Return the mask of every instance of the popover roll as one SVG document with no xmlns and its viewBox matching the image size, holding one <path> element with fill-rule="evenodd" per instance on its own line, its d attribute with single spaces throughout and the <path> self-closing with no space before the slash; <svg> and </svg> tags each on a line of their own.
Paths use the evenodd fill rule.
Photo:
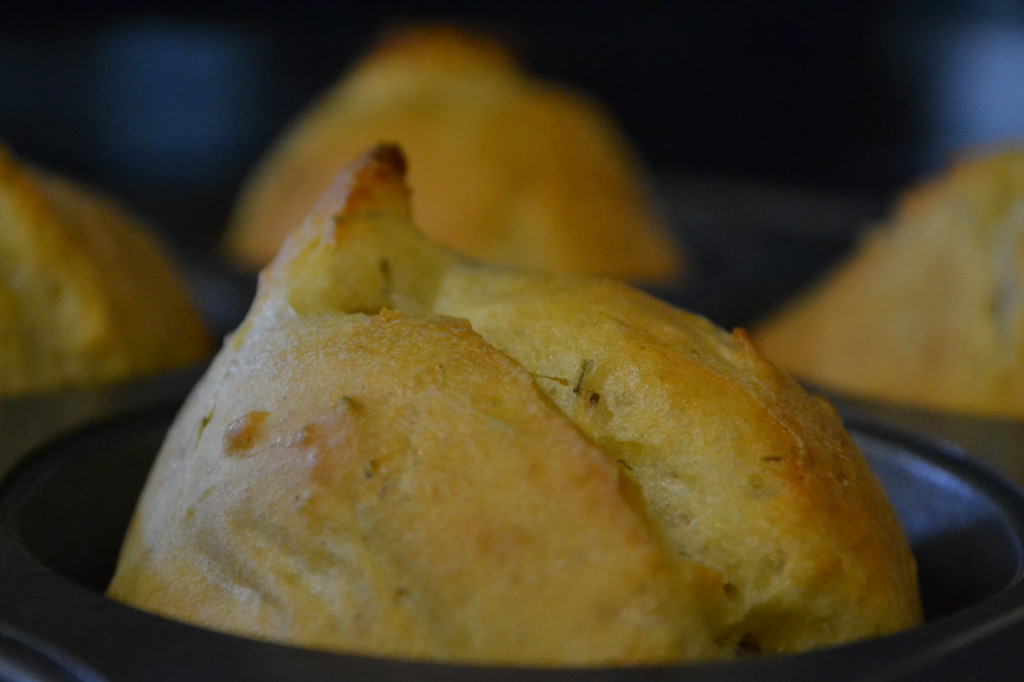
<svg viewBox="0 0 1024 682">
<path fill-rule="evenodd" d="M 1024 149 L 1005 149 L 963 157 L 942 175 L 904 192 L 889 220 L 869 231 L 860 243 L 836 268 L 754 328 L 757 341 L 769 358 L 791 372 L 830 389 L 853 396 L 956 412 L 1018 419 L 1024 417 Z"/>
<path fill-rule="evenodd" d="M 136 510 L 109 593 L 127 604 L 210 628 L 325 650 L 423 660 L 503 665 L 598 666 L 728 659 L 742 652 L 794 652 L 895 632 L 921 621 L 914 558 L 885 493 L 835 412 L 765 360 L 743 332 L 730 333 L 618 281 L 481 263 L 432 241 L 414 226 L 401 152 L 387 145 L 371 149 L 345 170 L 263 273 L 252 308 L 184 405 L 168 434 Z"/>
<path fill-rule="evenodd" d="M 0 145 L 0 397 L 98 386 L 125 379 L 153 374 L 202 361 L 213 353 L 213 344 L 172 260 L 149 229 L 115 201 L 66 179 L 20 162 Z"/>
<path fill-rule="evenodd" d="M 563 271 L 608 275 L 653 285 L 674 285 L 684 273 L 683 247 L 668 226 L 653 195 L 653 179 L 610 114 L 595 99 L 575 89 L 540 79 L 519 66 L 511 52 L 491 37 L 444 25 L 417 26 L 391 33 L 293 121 L 258 161 L 238 198 L 226 240 L 226 250 L 241 266 L 256 269 L 273 259 L 287 233 L 301 223 L 336 174 L 340 159 L 349 159 L 385 139 L 400 143 L 411 159 L 409 173 L 418 225 L 435 239 L 468 254 L 492 261 Z"/>
</svg>

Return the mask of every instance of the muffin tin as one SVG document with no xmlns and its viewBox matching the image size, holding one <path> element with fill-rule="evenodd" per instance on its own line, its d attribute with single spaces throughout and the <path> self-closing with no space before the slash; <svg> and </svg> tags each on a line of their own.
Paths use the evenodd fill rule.
<svg viewBox="0 0 1024 682">
<path fill-rule="evenodd" d="M 113 413 L 39 446 L 26 446 L 21 454 L 6 450 L 0 462 L 0 679 L 39 680 L 324 679 L 334 677 L 416 680 L 450 679 L 545 680 L 684 680 L 797 679 L 827 675 L 829 679 L 951 680 L 978 673 L 987 679 L 1014 679 L 1024 661 L 1024 648 L 1013 644 L 1024 637 L 1024 496 L 1015 484 L 954 445 L 912 434 L 853 408 L 843 410 L 851 430 L 888 491 L 918 559 L 928 623 L 902 634 L 804 654 L 689 666 L 603 670 L 543 670 L 440 665 L 307 651 L 208 631 L 138 611 L 105 598 L 102 593 L 112 573 L 121 539 L 152 460 L 182 397 L 202 368 L 107 391 L 109 401 L 127 397 Z M 61 414 L 41 398 L 22 410 L 26 414 Z M 149 405 L 137 411 L 126 411 L 126 405 Z"/>
<path fill-rule="evenodd" d="M 917 556 L 928 622 L 901 634 L 809 653 L 698 665 L 618 669 L 548 670 L 443 665 L 317 652 L 240 638 L 174 622 L 121 605 L 103 596 L 133 506 L 171 419 L 204 367 L 95 390 L 0 401 L 0 680 L 154 680 L 211 679 L 282 680 L 369 678 L 387 680 L 733 680 L 756 679 L 904 680 L 1017 679 L 1024 662 L 1024 492 L 1024 424 L 966 417 L 832 396 L 892 500 Z M 788 190 L 686 178 L 662 179 L 669 218 L 685 234 L 695 267 L 690 281 L 657 294 L 727 326 L 748 323 L 805 282 L 849 245 L 857 225 L 877 214 L 877 207 L 844 197 L 801 194 Z M 253 292 L 253 281 L 223 273 L 197 258 L 186 261 L 186 270 L 215 329 L 222 334 L 236 325 Z"/>
</svg>

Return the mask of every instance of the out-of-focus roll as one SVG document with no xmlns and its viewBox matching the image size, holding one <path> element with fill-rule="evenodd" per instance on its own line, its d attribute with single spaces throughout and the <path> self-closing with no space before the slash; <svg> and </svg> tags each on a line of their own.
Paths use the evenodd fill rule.
<svg viewBox="0 0 1024 682">
<path fill-rule="evenodd" d="M 95 386 L 121 379 L 160 372 L 199 361 L 212 353 L 212 344 L 179 276 L 145 227 L 110 200 L 66 180 L 22 165 L 0 146 L 0 397 Z"/>
<path fill-rule="evenodd" d="M 963 412 L 1017 418 L 1024 418 L 1024 149 L 1011 149 L 960 160 L 947 174 L 907 191 L 889 222 L 869 232 L 856 250 L 818 284 L 754 329 L 754 336 L 767 357 L 795 374 L 846 394 Z"/>
<path fill-rule="evenodd" d="M 506 49 L 485 37 L 440 25 L 403 30 L 382 42 L 290 126 L 255 168 L 237 203 L 225 246 L 233 259 L 249 268 L 263 267 L 275 255 L 285 236 L 299 226 L 342 163 L 382 141 L 398 142 L 409 155 L 414 208 L 422 229 L 439 241 L 471 255 L 493 261 L 555 270 L 601 274 L 648 284 L 671 284 L 679 281 L 683 268 L 682 251 L 651 199 L 640 162 L 608 114 L 595 101 L 577 92 L 540 80 L 520 69 Z"/>
</svg>

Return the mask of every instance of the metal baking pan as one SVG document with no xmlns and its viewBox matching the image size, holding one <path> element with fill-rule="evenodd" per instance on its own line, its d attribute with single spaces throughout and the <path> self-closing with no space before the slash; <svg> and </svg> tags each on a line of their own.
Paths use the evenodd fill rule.
<svg viewBox="0 0 1024 682">
<path fill-rule="evenodd" d="M 438 665 L 323 653 L 238 638 L 174 622 L 120 605 L 103 596 L 130 513 L 170 419 L 203 367 L 97 389 L 0 401 L 0 680 L 362 679 L 637 680 L 845 679 L 902 680 L 1018 679 L 1024 661 L 1024 587 L 1019 583 L 1024 569 L 1023 424 L 932 412 L 831 395 L 894 502 L 918 559 L 928 621 L 923 627 L 898 635 L 800 655 L 703 665 L 605 670 L 539 670 Z M 748 324 L 790 294 L 850 246 L 856 226 L 877 213 L 875 205 L 840 196 L 800 193 L 791 189 L 682 177 L 661 179 L 668 216 L 687 241 L 694 268 L 688 281 L 657 294 L 727 326 Z M 212 328 L 222 334 L 236 325 L 251 298 L 254 281 L 231 276 L 207 262 L 189 258 L 186 270 Z"/>
<path fill-rule="evenodd" d="M 254 642 L 177 624 L 118 605 L 102 597 L 126 518 L 170 417 L 202 368 L 100 389 L 0 401 L 0 680 L 320 679 L 342 677 L 393 679 L 847 679 L 902 680 L 1018 679 L 1024 667 L 1024 606 L 1021 591 L 1021 493 L 1024 477 L 1024 423 L 968 417 L 832 396 L 892 495 L 919 558 L 930 622 L 902 635 L 803 655 L 716 665 L 616 671 L 541 671 L 458 668 L 332 655 Z M 227 275 L 216 261 L 219 235 L 244 172 L 298 108 L 335 77 L 344 55 L 354 56 L 383 16 L 370 9 L 333 21 L 333 10 L 310 14 L 283 8 L 251 26 L 155 13 L 79 13 L 65 26 L 12 16 L 0 31 L 9 39 L 0 53 L 9 97 L 0 102 L 2 133 L 11 147 L 28 158 L 107 190 L 149 218 L 174 247 L 201 307 L 217 334 L 234 327 L 251 298 L 253 280 Z M 836 143 L 807 145 L 806 125 L 783 126 L 794 138 L 783 144 L 760 129 L 776 111 L 793 120 L 826 122 L 816 107 L 828 89 L 801 88 L 806 106 L 792 106 L 789 88 L 763 88 L 743 105 L 762 103 L 752 115 L 709 117 L 687 95 L 681 117 L 638 96 L 636 74 L 642 71 L 659 99 L 678 53 L 678 31 L 657 32 L 663 40 L 637 52 L 629 30 L 616 32 L 625 51 L 605 51 L 609 65 L 632 64 L 636 68 L 583 68 L 564 30 L 565 15 L 527 16 L 514 23 L 544 49 L 535 54 L 569 78 L 575 65 L 623 106 L 644 154 L 661 163 L 655 189 L 689 253 L 691 271 L 686 281 L 654 293 L 728 327 L 749 324 L 786 299 L 847 250 L 863 226 L 884 214 L 884 206 L 870 198 L 663 173 L 685 169 L 694 149 L 705 151 L 690 167 L 699 173 L 745 166 L 741 161 L 816 181 L 822 168 L 842 179 L 853 158 L 872 160 L 863 166 L 872 178 L 893 178 L 895 159 L 906 170 L 908 144 L 864 157 L 865 144 L 846 125 L 832 126 Z M 684 13 L 690 36 L 705 46 L 729 45 L 730 56 L 718 78 L 699 62 L 697 83 L 722 83 L 721 112 L 733 113 L 734 65 L 748 62 L 764 72 L 762 59 L 733 59 L 736 41 L 722 41 L 715 27 L 735 31 L 733 22 Z M 175 107 L 138 85 L 167 77 Z M 895 120 L 885 97 L 870 98 L 878 121 Z M 792 84 L 793 64 L 782 61 L 772 84 Z M 670 26 L 631 5 L 622 16 Z M 840 22 L 843 63 L 849 58 L 848 22 Z M 673 58 L 656 70 L 651 54 Z M 885 79 L 858 79 L 856 90 Z M 582 27 L 577 42 L 593 41 Z M 806 62 L 802 38 L 797 58 Z"/>
<path fill-rule="evenodd" d="M 196 370 L 123 391 L 151 407 L 109 417 L 18 454 L 8 448 L 0 464 L 0 679 L 27 680 L 339 679 L 464 680 L 772 680 L 821 678 L 837 680 L 957 680 L 980 675 L 986 679 L 1017 679 L 1024 664 L 1024 621 L 1024 496 L 1016 485 L 952 444 L 915 435 L 857 411 L 845 413 L 848 424 L 885 487 L 905 527 L 918 560 L 928 623 L 905 633 L 805 654 L 700 665 L 600 670 L 546 670 L 439 665 L 310 651 L 215 633 L 138 611 L 105 598 L 102 593 L 111 575 L 123 533 L 155 453 Z M 32 406 L 45 418 L 45 399 Z"/>
</svg>

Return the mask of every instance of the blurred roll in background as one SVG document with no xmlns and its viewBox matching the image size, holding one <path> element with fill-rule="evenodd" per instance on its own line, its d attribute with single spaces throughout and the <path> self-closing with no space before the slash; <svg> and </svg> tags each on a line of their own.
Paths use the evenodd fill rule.
<svg viewBox="0 0 1024 682">
<path fill-rule="evenodd" d="M 0 12 L 0 137 L 15 154 L 115 195 L 152 224 L 186 263 L 219 262 L 221 245 L 230 212 L 246 176 L 284 129 L 389 29 L 418 22 L 444 22 L 490 32 L 511 48 L 525 68 L 543 78 L 575 87 L 604 105 L 649 171 L 694 266 L 688 287 L 670 293 L 680 302 L 727 324 L 748 324 L 787 297 L 847 250 L 864 226 L 883 215 L 900 188 L 938 169 L 960 150 L 1024 137 L 1024 6 L 1004 2 L 656 3 L 544 3 L 110 2 L 44 2 L 8 2 Z"/>
</svg>

